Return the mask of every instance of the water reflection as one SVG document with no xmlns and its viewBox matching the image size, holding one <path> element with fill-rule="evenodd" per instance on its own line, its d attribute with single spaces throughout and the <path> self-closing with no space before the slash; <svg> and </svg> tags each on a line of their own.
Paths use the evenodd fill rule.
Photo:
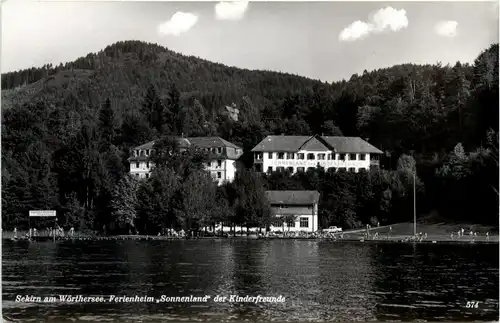
<svg viewBox="0 0 500 323">
<path fill-rule="evenodd" d="M 234 320 L 270 321 L 283 319 L 320 321 L 345 320 L 414 320 L 418 318 L 429 320 L 498 320 L 498 245 L 418 245 L 353 243 L 282 240 L 271 241 L 230 239 L 226 240 L 151 241 L 122 241 L 31 243 L 3 241 L 3 310 L 8 316 L 17 319 L 95 320 L 113 319 L 123 321 L 203 320 L 207 321 Z M 52 296 L 62 294 L 136 296 L 213 296 L 285 296 L 286 303 L 232 303 L 228 302 L 182 303 L 31 304 L 13 302 L 16 295 Z M 479 301 L 479 309 L 465 309 L 466 301 Z"/>
<path fill-rule="evenodd" d="M 418 245 L 414 247 L 410 245 L 380 245 L 371 265 L 376 270 L 374 292 L 377 297 L 376 318 L 380 320 L 394 319 L 411 320 L 417 318 L 428 320 L 485 320 L 498 318 L 498 245 L 467 246 L 459 245 Z M 480 301 L 479 309 L 466 309 L 467 301 Z"/>
</svg>

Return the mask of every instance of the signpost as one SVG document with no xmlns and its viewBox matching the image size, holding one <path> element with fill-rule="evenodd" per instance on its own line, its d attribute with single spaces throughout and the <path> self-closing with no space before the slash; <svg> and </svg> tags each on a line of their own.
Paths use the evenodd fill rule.
<svg viewBox="0 0 500 323">
<path fill-rule="evenodd" d="M 56 215 L 56 211 L 54 210 L 30 210 L 29 213 L 29 221 L 30 239 L 31 237 L 31 218 L 34 217 L 54 217 L 55 222 L 54 223 L 54 229 L 57 220 Z M 55 243 L 55 231 L 53 228 L 53 239 Z"/>
</svg>

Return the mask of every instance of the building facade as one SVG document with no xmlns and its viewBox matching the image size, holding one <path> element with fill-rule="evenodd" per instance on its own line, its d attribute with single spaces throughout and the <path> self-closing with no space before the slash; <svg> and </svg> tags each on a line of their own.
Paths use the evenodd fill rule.
<svg viewBox="0 0 500 323">
<path fill-rule="evenodd" d="M 275 232 L 314 232 L 319 230 L 318 223 L 318 206 L 320 195 L 320 193 L 316 191 L 266 191 L 266 196 L 271 206 L 273 215 L 279 218 L 283 218 L 285 219 L 275 221 L 270 228 L 270 231 Z"/>
<path fill-rule="evenodd" d="M 237 161 L 244 151 L 239 147 L 219 137 L 190 137 L 188 138 L 180 138 L 178 143 L 181 150 L 186 149 L 192 146 L 209 152 L 209 161 L 205 168 L 211 175 L 213 179 L 217 181 L 219 185 L 226 181 L 232 182 L 234 179 L 237 168 Z M 130 158 L 128 159 L 130 164 L 130 174 L 138 178 L 148 178 L 154 166 L 150 159 L 154 153 L 154 145 L 155 141 L 152 141 L 132 149 Z"/>
<path fill-rule="evenodd" d="M 351 172 L 357 172 L 360 170 L 368 170 L 372 167 L 379 167 L 379 157 L 383 152 L 359 137 L 304 136 L 268 136 L 252 149 L 254 156 L 254 167 L 258 172 L 288 171 L 291 173 L 302 172 L 321 166 L 327 171 L 335 171 L 341 169 Z"/>
</svg>

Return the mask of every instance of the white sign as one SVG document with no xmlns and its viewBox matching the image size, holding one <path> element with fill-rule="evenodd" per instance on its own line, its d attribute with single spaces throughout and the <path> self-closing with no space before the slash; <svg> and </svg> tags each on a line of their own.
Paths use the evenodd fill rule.
<svg viewBox="0 0 500 323">
<path fill-rule="evenodd" d="M 29 216 L 32 217 L 55 217 L 56 215 L 56 211 L 54 210 L 30 210 L 29 212 Z"/>
</svg>

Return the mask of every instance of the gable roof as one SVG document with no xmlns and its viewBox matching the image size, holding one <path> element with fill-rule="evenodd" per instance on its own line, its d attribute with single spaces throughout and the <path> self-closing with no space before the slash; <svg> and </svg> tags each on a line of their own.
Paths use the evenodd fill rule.
<svg viewBox="0 0 500 323">
<path fill-rule="evenodd" d="M 151 141 L 149 142 L 136 147 L 132 148 L 134 150 L 138 149 L 139 150 L 143 150 L 152 149 L 154 145 L 155 141 Z"/>
<path fill-rule="evenodd" d="M 272 135 L 265 138 L 251 150 L 254 152 L 296 152 L 313 136 L 272 136 Z"/>
<path fill-rule="evenodd" d="M 322 136 L 268 136 L 252 149 L 252 152 L 298 152 L 299 150 L 322 151 L 333 149 L 335 152 L 344 153 L 361 153 L 382 154 L 383 152 L 359 137 Z"/>
<path fill-rule="evenodd" d="M 268 200 L 270 204 L 277 204 L 300 205 L 307 205 L 311 204 L 318 203 L 320 195 L 319 191 L 303 191 L 295 190 L 293 191 L 266 191 L 265 193 Z"/>
<path fill-rule="evenodd" d="M 321 136 L 320 139 L 333 148 L 335 152 L 342 153 L 361 153 L 382 154 L 383 152 L 366 141 L 358 137 L 351 137 L 329 136 Z"/>
<path fill-rule="evenodd" d="M 187 138 L 177 138 L 178 142 L 180 148 L 187 148 L 192 146 L 205 149 L 220 148 L 226 147 L 226 151 L 222 154 L 215 154 L 209 158 L 218 158 L 225 157 L 229 159 L 236 160 L 243 155 L 243 150 L 239 147 L 232 143 L 219 137 L 189 137 Z M 132 150 L 145 150 L 154 148 L 155 141 L 151 141 L 142 145 L 132 148 Z M 134 156 L 129 158 L 129 160 L 136 160 L 140 156 Z"/>
<path fill-rule="evenodd" d="M 241 149 L 241 148 L 230 142 L 219 137 L 190 137 L 186 138 L 178 138 L 179 144 L 183 147 L 193 145 L 202 148 L 210 148 L 225 147 L 229 147 L 237 149 Z M 136 147 L 132 148 L 133 150 L 142 149 L 152 149 L 156 140 L 154 140 Z"/>
<path fill-rule="evenodd" d="M 203 148 L 229 147 L 237 149 L 241 149 L 241 148 L 230 142 L 219 137 L 188 137 L 187 140 L 192 144 L 198 147 Z"/>
<path fill-rule="evenodd" d="M 315 137 L 312 137 L 301 146 L 299 150 L 316 151 L 323 151 L 330 150 L 330 148 L 326 146 L 325 145 L 325 144 L 321 142 L 314 136 Z"/>
</svg>

